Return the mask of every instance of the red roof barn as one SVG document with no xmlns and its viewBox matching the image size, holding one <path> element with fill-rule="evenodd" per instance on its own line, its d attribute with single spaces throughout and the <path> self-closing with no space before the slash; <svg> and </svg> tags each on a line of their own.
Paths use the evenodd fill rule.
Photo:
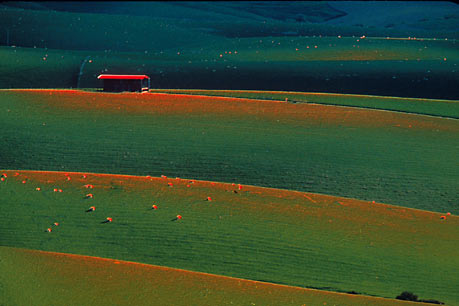
<svg viewBox="0 0 459 306">
<path fill-rule="evenodd" d="M 104 91 L 113 92 L 120 92 L 124 91 L 137 92 L 149 91 L 150 87 L 150 78 L 146 75 L 123 75 L 105 74 L 101 74 L 97 78 L 103 80 L 103 84 Z"/>
</svg>

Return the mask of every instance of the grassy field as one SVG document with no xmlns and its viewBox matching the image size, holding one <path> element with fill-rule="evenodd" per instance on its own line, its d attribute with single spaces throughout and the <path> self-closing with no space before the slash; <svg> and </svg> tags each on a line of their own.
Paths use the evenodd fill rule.
<svg viewBox="0 0 459 306">
<path fill-rule="evenodd" d="M 0 296 L 9 302 L 2 305 L 53 305 L 57 304 L 74 305 L 99 305 L 103 304 L 118 305 L 132 304 L 141 305 L 212 305 L 334 305 L 346 306 L 365 305 L 401 305 L 420 305 L 415 303 L 364 296 L 327 292 L 239 279 L 130 262 L 59 253 L 44 252 L 4 247 L 0 247 L 0 268 L 2 272 L 0 282 L 3 286 Z"/>
<path fill-rule="evenodd" d="M 282 101 L 286 101 L 292 103 L 309 103 L 330 105 L 347 106 L 394 111 L 459 119 L 459 101 L 451 100 L 418 99 L 412 98 L 385 97 L 358 95 L 329 94 L 325 93 L 286 92 L 266 91 L 247 91 L 225 90 L 209 90 L 155 89 L 150 92 L 157 93 L 184 94 L 211 96 L 230 97 Z"/>
<path fill-rule="evenodd" d="M 0 236 L 0 305 L 108 304 L 171 305 L 409 305 L 392 299 L 403 291 L 412 291 L 422 299 L 435 299 L 450 305 L 459 305 L 458 282 L 459 165 L 457 159 L 459 116 L 457 31 L 458 9 L 450 3 L 373 3 L 368 6 L 353 3 L 273 2 L 222 3 L 164 2 L 127 3 L 42 2 L 6 2 L 0 4 L 0 118 Z M 152 93 L 101 93 L 102 83 L 96 78 L 100 73 L 145 74 L 151 77 Z"/>
<path fill-rule="evenodd" d="M 90 60 L 84 67 L 80 88 L 98 88 L 103 85 L 96 77 L 101 73 L 147 74 L 151 77 L 153 88 L 181 88 L 208 89 L 305 91 L 364 94 L 425 98 L 458 99 L 457 93 L 454 89 L 457 82 L 457 65 L 458 61 L 456 41 L 412 39 L 406 40 L 348 37 L 267 37 L 263 38 L 225 39 L 208 39 L 204 45 L 185 45 L 173 47 L 162 45 L 129 52 L 95 50 L 75 51 L 42 48 L 0 47 L 0 88 L 76 88 L 80 65 L 88 55 Z"/>
<path fill-rule="evenodd" d="M 458 63 L 456 18 L 455 7 L 447 3 L 439 4 L 429 10 L 428 5 L 395 4 L 402 7 L 395 9 L 376 3 L 379 23 L 396 11 L 399 17 L 407 21 L 368 26 L 359 23 L 358 19 L 369 19 L 354 13 L 363 6 L 344 5 L 352 16 L 352 22 L 333 24 L 328 22 L 346 14 L 329 3 L 265 3 L 259 6 L 255 3 L 135 3 L 114 3 L 110 7 L 95 3 L 88 7 L 85 3 L 11 3 L 0 5 L 0 88 L 98 88 L 102 84 L 95 78 L 101 73 L 147 74 L 151 77 L 153 88 L 218 89 L 237 90 L 266 90 L 363 94 L 457 100 Z M 81 63 L 89 55 L 90 61 L 85 67 L 79 85 L 77 81 Z M 410 16 L 410 10 L 415 14 L 425 13 L 420 21 Z"/>
<path fill-rule="evenodd" d="M 422 298 L 439 300 L 450 305 L 458 304 L 459 298 L 455 288 L 459 280 L 455 272 L 458 262 L 457 240 L 459 217 L 449 214 L 444 220 L 436 213 L 344 198 L 243 185 L 219 183 L 184 179 L 55 172 L 3 171 L 8 176 L 0 185 L 2 204 L 0 208 L 0 245 L 7 246 L 103 257 L 262 281 L 342 292 L 354 291 L 361 294 L 393 298 L 405 290 L 414 292 Z M 43 296 L 52 288 L 70 288 L 72 283 L 60 283 L 59 278 L 75 274 L 60 269 L 62 263 L 48 260 L 42 261 L 43 265 L 34 266 L 33 261 L 28 264 L 35 267 L 25 279 L 38 274 L 50 264 L 54 268 L 48 272 L 56 279 L 45 279 Z M 11 289 L 10 285 L 4 286 L 8 292 L 16 292 L 21 288 L 36 288 L 33 282 L 26 282 L 25 287 Z M 105 275 L 94 281 L 91 273 L 86 275 L 90 285 L 104 280 Z M 190 296 L 199 296 L 196 287 L 190 287 Z M 117 275 L 117 269 L 102 269 L 105 273 Z M 7 269 L 7 276 L 20 268 L 14 266 Z M 114 290 L 127 280 L 115 281 Z M 95 206 L 95 212 L 85 212 L 90 206 Z M 108 217 L 113 218 L 111 223 L 101 223 Z M 78 293 L 63 289 L 64 294 Z M 6 264 L 11 260 L 11 255 L 6 255 Z M 93 194 L 93 198 L 84 198 L 87 193 Z M 180 214 L 183 219 L 171 221 Z M 149 291 L 147 285 L 138 289 Z M 229 292 L 235 299 L 239 294 Z M 78 275 L 85 275 L 84 268 Z M 94 261 L 87 259 L 88 266 Z M 80 284 L 77 289 L 87 288 Z"/>
<path fill-rule="evenodd" d="M 202 43 L 203 36 L 224 37 L 230 38 L 257 37 L 341 36 L 418 37 L 429 37 L 457 39 L 459 35 L 456 25 L 458 8 L 449 2 L 416 4 L 402 3 L 391 5 L 358 3 L 344 4 L 344 9 L 338 8 L 343 4 L 329 3 L 300 2 L 274 3 L 234 3 L 230 2 L 214 3 L 194 3 L 186 2 L 168 3 L 162 2 L 146 3 L 138 2 L 134 4 L 125 2 L 113 3 L 109 6 L 97 3 L 93 3 L 89 6 L 84 3 L 58 3 L 10 2 L 0 6 L 0 42 L 4 44 L 5 38 L 4 28 L 11 31 L 11 41 L 32 45 L 67 49 L 102 50 L 108 48 L 126 51 L 140 49 L 146 45 L 182 45 L 190 42 L 191 36 Z M 72 37 L 72 40 L 58 40 L 64 37 Z M 373 11 L 379 12 L 376 16 L 369 17 Z"/>
<path fill-rule="evenodd" d="M 0 135 L 3 146 L 1 151 L 0 168 L 44 170 L 83 171 L 106 173 L 181 177 L 226 182 L 232 182 L 329 194 L 382 202 L 433 211 L 459 213 L 457 204 L 458 172 L 456 156 L 458 124 L 456 120 L 353 108 L 245 99 L 157 94 L 115 94 L 49 90 L 6 90 L 0 92 L 0 119 L 3 125 Z"/>
<path fill-rule="evenodd" d="M 48 11 L 42 11 L 23 9 L 0 8 L 1 45 L 6 45 L 6 30 L 9 30 L 9 45 L 14 45 L 31 48 L 43 48 L 67 50 L 107 50 L 130 51 L 156 50 L 160 48 L 167 48 L 196 45 L 196 41 L 204 42 L 214 36 L 194 30 L 181 28 L 166 18 L 156 19 L 139 16 L 135 17 L 123 15 L 113 15 Z"/>
<path fill-rule="evenodd" d="M 80 65 L 88 54 L 84 52 L 59 50 L 51 50 L 28 48 L 14 48 L 0 47 L 1 67 L 0 83 L 2 88 L 13 88 L 17 87 L 28 88 L 32 87 L 47 88 L 51 84 L 57 88 L 77 88 L 79 70 Z"/>
</svg>

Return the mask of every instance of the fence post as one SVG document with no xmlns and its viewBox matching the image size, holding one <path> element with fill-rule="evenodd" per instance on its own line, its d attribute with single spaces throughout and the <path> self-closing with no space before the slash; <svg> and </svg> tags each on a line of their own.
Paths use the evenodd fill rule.
<svg viewBox="0 0 459 306">
<path fill-rule="evenodd" d="M 84 64 L 85 66 L 86 62 L 90 59 L 90 56 L 87 56 L 83 61 L 81 65 L 80 64 L 80 69 L 77 82 L 77 89 L 81 88 L 80 87 L 80 81 L 81 77 L 83 74 Z"/>
</svg>

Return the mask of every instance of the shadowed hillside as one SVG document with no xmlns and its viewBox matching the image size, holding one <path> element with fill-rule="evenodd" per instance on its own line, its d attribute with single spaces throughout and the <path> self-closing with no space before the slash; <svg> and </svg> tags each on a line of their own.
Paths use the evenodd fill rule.
<svg viewBox="0 0 459 306">
<path fill-rule="evenodd" d="M 445 99 L 459 99 L 455 85 L 458 81 L 457 22 L 458 10 L 456 5 L 446 2 L 398 3 L 277 2 L 91 2 L 91 6 L 84 2 L 4 2 L 0 9 L 0 61 L 0 88 L 76 88 L 96 88 L 102 85 L 96 78 L 100 73 L 119 73 L 146 74 L 151 77 L 153 88 L 233 89 L 326 92 Z M 85 59 L 90 59 L 79 77 L 79 72 Z"/>
<path fill-rule="evenodd" d="M 213 2 L 103 2 L 91 1 L 91 6 L 85 2 L 4 2 L 3 7 L 8 8 L 61 12 L 118 15 L 130 16 L 130 18 L 141 17 L 169 23 L 187 30 L 194 29 L 203 33 L 211 33 L 227 37 L 296 36 L 319 35 L 365 36 L 424 37 L 442 37 L 457 38 L 459 34 L 457 27 L 459 15 L 459 7 L 453 3 L 444 1 L 400 2 L 388 3 L 384 2 L 344 1 L 317 2 L 313 1 L 251 1 L 233 2 L 229 1 Z"/>
</svg>

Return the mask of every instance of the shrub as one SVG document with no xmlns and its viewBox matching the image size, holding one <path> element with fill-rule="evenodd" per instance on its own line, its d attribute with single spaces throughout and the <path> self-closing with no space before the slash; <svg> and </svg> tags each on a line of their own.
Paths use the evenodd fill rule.
<svg viewBox="0 0 459 306">
<path fill-rule="evenodd" d="M 405 291 L 400 294 L 400 295 L 396 297 L 396 299 L 403 300 L 419 302 L 426 303 L 437 304 L 444 305 L 444 303 L 437 300 L 430 299 L 426 300 L 418 300 L 418 296 L 412 293 L 412 292 Z"/>
<path fill-rule="evenodd" d="M 412 292 L 405 291 L 400 294 L 400 295 L 395 298 L 401 300 L 414 301 L 418 301 L 418 296 L 412 293 Z"/>
<path fill-rule="evenodd" d="M 357 295 L 361 293 L 354 291 L 348 291 L 346 293 L 350 294 L 354 294 Z"/>
<path fill-rule="evenodd" d="M 444 303 L 437 300 L 430 299 L 428 300 L 418 300 L 418 302 L 427 303 L 437 304 L 444 305 Z"/>
</svg>

